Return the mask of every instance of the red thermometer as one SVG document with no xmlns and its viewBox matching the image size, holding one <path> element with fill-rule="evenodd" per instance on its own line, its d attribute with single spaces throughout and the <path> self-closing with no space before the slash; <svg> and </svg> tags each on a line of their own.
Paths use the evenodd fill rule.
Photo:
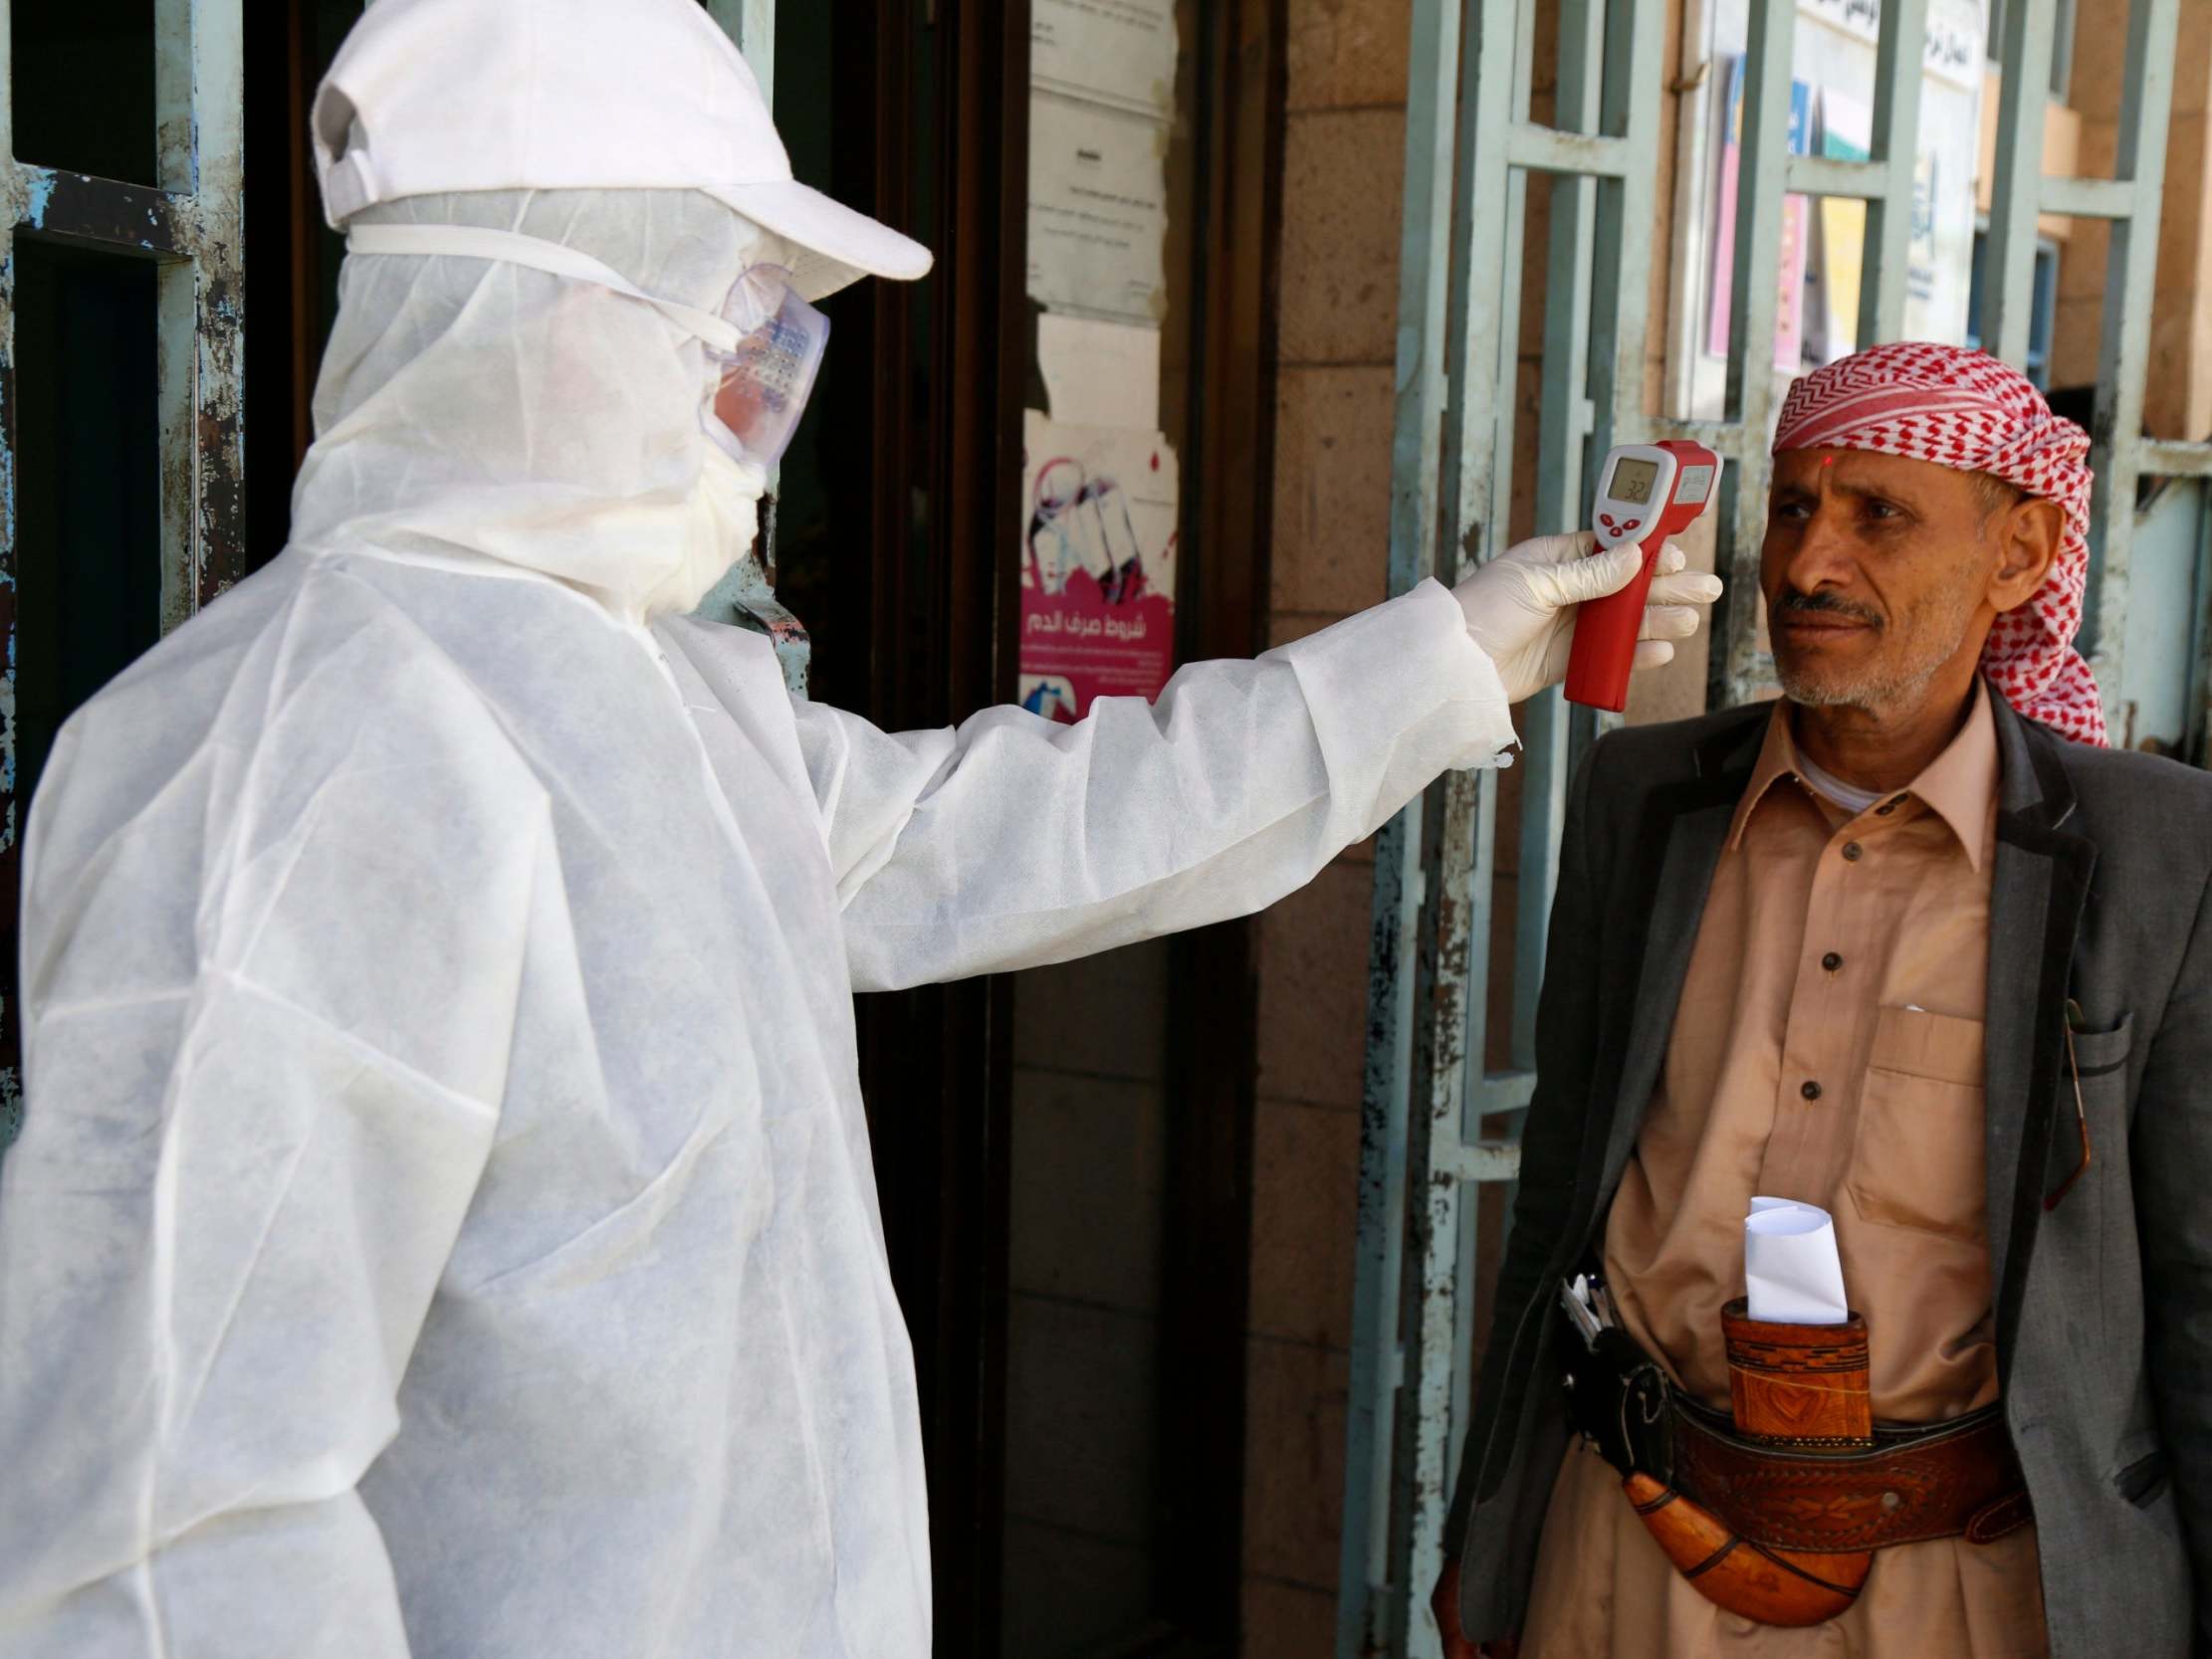
<svg viewBox="0 0 2212 1659">
<path fill-rule="evenodd" d="M 1564 690 L 1568 701 L 1617 713 L 1625 710 L 1636 644 L 1650 587 L 1664 541 L 1688 527 L 1709 507 L 1718 474 L 1718 460 L 1711 450 L 1687 440 L 1617 446 L 1605 458 L 1594 518 L 1598 547 L 1607 551 L 1635 541 L 1645 553 L 1640 574 L 1618 593 L 1580 606 Z"/>
</svg>

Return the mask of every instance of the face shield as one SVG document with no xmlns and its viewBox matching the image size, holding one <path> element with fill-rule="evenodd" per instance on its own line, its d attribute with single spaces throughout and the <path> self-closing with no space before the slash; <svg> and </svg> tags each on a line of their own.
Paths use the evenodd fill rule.
<svg viewBox="0 0 2212 1659">
<path fill-rule="evenodd" d="M 812 390 L 829 334 L 829 320 L 799 295 L 783 269 L 763 264 L 741 274 L 717 313 L 642 292 L 607 265 L 576 249 L 512 232 L 466 226 L 378 224 L 353 226 L 347 238 L 348 252 L 365 255 L 447 256 L 505 262 L 594 284 L 654 308 L 700 339 L 720 372 L 701 410 L 702 429 L 732 459 L 773 470 L 787 447 Z"/>
<path fill-rule="evenodd" d="M 767 265 L 753 267 L 738 280 L 723 308 L 722 317 L 739 335 L 735 350 L 724 352 L 711 340 L 707 347 L 722 371 L 706 425 L 709 436 L 737 459 L 772 469 L 785 451 L 810 395 L 828 339 L 829 320 L 796 293 L 785 270 Z"/>
</svg>

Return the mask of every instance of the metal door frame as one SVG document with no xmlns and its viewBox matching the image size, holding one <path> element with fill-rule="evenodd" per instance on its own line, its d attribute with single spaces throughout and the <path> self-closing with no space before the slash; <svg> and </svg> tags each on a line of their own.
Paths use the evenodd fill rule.
<svg viewBox="0 0 2212 1659">
<path fill-rule="evenodd" d="M 243 136 L 242 0 L 157 0 L 154 7 L 156 185 L 149 188 L 39 164 L 15 157 L 12 7 L 0 0 L 0 625 L 6 629 L 6 663 L 0 678 L 0 886 L 5 893 L 0 954 L 0 1150 L 13 1141 L 22 1113 L 15 937 L 21 818 L 16 761 L 17 350 L 15 333 L 18 236 L 37 238 L 156 264 L 161 627 L 172 629 L 246 573 L 243 478 Z"/>
</svg>

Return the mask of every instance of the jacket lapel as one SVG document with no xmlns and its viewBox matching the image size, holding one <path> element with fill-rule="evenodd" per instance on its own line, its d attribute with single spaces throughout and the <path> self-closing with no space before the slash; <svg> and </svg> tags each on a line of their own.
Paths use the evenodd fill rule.
<svg viewBox="0 0 2212 1659">
<path fill-rule="evenodd" d="M 2002 764 L 1996 855 L 1992 874 L 1985 1043 L 1985 1114 L 1987 1217 L 2001 1378 L 2007 1377 L 2031 1254 L 2043 1206 L 2052 1120 L 2063 1056 L 2065 1006 L 2072 957 L 2097 857 L 2095 843 L 2062 829 L 2075 810 L 2075 791 L 2055 749 L 2058 739 L 2028 726 L 1999 696 L 1991 695 Z"/>
<path fill-rule="evenodd" d="M 1659 788 L 1646 800 L 1637 838 L 1639 846 L 1660 850 L 1646 866 L 1642 889 L 1646 922 L 1625 1043 L 1621 1051 L 1599 1191 L 1609 1195 L 1624 1168 L 1663 1063 L 1682 987 L 1719 857 L 1724 849 L 1732 816 L 1753 771 L 1769 721 L 1759 718 L 1709 736 L 1695 753 L 1695 779 Z"/>
</svg>

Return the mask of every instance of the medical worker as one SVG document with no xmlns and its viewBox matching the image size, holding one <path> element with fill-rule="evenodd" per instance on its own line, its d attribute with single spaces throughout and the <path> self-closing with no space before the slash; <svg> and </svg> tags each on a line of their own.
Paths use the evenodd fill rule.
<svg viewBox="0 0 2212 1659">
<path fill-rule="evenodd" d="M 1188 666 L 1155 702 L 1107 701 L 1072 728 L 1001 708 L 953 729 L 896 734 L 786 693 L 766 639 L 685 616 L 754 541 L 757 510 L 821 343 L 813 300 L 862 275 L 921 277 L 922 248 L 798 185 L 742 58 L 691 0 L 378 0 L 351 35 L 314 105 L 314 137 L 328 214 L 352 237 L 288 549 L 110 685 L 61 735 L 31 816 L 23 872 L 27 1125 L 0 1177 L 0 1654 L 79 1659 L 890 1659 L 927 1653 L 932 1619 L 922 1452 L 908 1342 L 888 1276 L 857 1081 L 851 993 L 1044 963 L 1255 910 L 1298 887 L 1446 768 L 1496 764 L 1513 739 L 1507 708 L 1562 673 L 1573 602 L 1619 586 L 1630 564 L 1568 537 L 1514 549 L 1453 593 L 1435 583 L 1259 660 Z M 1657 583 L 1645 660 L 1662 661 L 1718 584 L 1684 571 Z"/>
</svg>

